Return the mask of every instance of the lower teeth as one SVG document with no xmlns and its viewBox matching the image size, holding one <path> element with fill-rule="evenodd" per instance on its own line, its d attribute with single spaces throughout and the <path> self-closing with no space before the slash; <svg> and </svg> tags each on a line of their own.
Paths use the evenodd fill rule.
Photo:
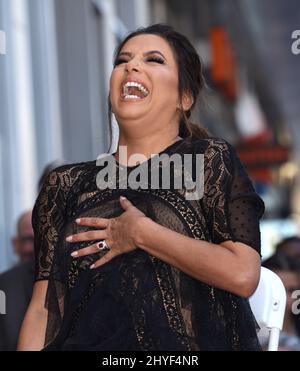
<svg viewBox="0 0 300 371">
<path fill-rule="evenodd" d="M 141 98 L 135 95 L 127 95 L 126 94 L 125 99 L 141 99 Z"/>
</svg>

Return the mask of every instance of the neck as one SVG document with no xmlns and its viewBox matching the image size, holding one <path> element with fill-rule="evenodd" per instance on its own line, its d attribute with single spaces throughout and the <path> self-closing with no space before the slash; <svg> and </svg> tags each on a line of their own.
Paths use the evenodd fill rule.
<svg viewBox="0 0 300 371">
<path fill-rule="evenodd" d="M 137 165 L 129 162 L 130 156 L 138 154 L 145 156 L 148 160 L 153 154 L 157 154 L 172 144 L 181 139 L 178 135 L 178 128 L 173 125 L 172 129 L 168 130 L 154 132 L 148 133 L 144 133 L 134 130 L 134 132 L 127 130 L 120 130 L 120 134 L 118 144 L 118 148 L 115 156 L 118 161 L 124 165 L 131 166 Z M 122 156 L 121 160 L 119 161 L 119 154 L 120 146 L 126 146 L 126 159 Z"/>
</svg>

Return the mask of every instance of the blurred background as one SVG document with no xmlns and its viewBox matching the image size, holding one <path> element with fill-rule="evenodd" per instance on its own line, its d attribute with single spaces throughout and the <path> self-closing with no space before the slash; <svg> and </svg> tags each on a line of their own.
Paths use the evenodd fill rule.
<svg viewBox="0 0 300 371">
<path fill-rule="evenodd" d="M 0 0 L 0 272 L 12 267 L 19 258 L 11 239 L 18 234 L 21 226 L 16 223 L 20 215 L 32 207 L 38 192 L 38 182 L 46 165 L 54 161 L 75 162 L 93 160 L 100 154 L 107 151 L 109 146 L 107 111 L 108 82 L 114 49 L 118 41 L 135 28 L 158 22 L 168 23 L 189 37 L 199 52 L 204 64 L 208 88 L 198 105 L 194 117 L 194 122 L 201 122 L 215 136 L 222 137 L 236 146 L 241 159 L 266 205 L 266 211 L 261 225 L 263 258 L 268 257 L 273 251 L 277 242 L 287 237 L 299 234 L 300 216 L 299 168 L 300 164 L 300 30 L 300 0 L 67 0 Z M 22 240 L 29 245 L 31 231 Z"/>
</svg>

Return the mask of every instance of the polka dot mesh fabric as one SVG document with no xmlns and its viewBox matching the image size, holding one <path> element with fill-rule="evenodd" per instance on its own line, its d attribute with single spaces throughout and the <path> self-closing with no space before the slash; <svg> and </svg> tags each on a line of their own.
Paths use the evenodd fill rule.
<svg viewBox="0 0 300 371">
<path fill-rule="evenodd" d="M 254 190 L 253 185 L 240 162 L 233 147 L 223 139 L 215 138 L 192 140 L 185 138 L 161 151 L 167 154 L 204 154 L 204 193 L 200 200 L 186 200 L 186 189 L 118 189 L 119 178 L 116 189 L 99 190 L 96 185 L 96 178 L 100 169 L 96 161 L 67 165 L 54 170 L 47 178 L 37 199 L 33 213 L 33 224 L 35 235 L 36 269 L 36 280 L 48 280 L 48 288 L 45 305 L 48 310 L 48 320 L 44 350 L 260 350 L 256 334 L 256 325 L 247 300 L 199 281 L 138 248 L 133 252 L 119 256 L 107 264 L 93 271 L 88 268 L 103 252 L 74 260 L 69 256 L 72 251 L 85 247 L 86 243 L 68 244 L 64 237 L 87 229 L 77 226 L 75 219 L 82 216 L 115 217 L 122 213 L 118 197 L 123 194 L 137 207 L 156 222 L 191 238 L 219 244 L 227 240 L 243 242 L 260 253 L 260 241 L 259 222 L 264 210 L 264 204 Z"/>
</svg>

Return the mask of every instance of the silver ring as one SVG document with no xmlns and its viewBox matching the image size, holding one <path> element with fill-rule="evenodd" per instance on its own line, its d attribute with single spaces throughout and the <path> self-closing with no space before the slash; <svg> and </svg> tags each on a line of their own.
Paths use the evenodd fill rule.
<svg viewBox="0 0 300 371">
<path fill-rule="evenodd" d="M 97 246 L 96 244 L 98 250 L 101 251 L 106 250 L 110 250 L 110 249 L 106 241 L 107 240 L 104 240 L 99 242 L 98 241 Z"/>
</svg>

